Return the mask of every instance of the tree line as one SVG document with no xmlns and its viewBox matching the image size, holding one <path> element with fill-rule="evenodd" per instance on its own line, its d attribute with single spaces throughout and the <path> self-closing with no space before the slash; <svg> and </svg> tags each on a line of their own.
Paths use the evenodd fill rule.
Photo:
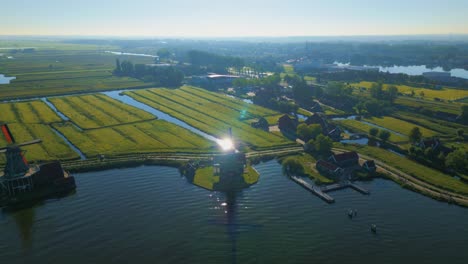
<svg viewBox="0 0 468 264">
<path fill-rule="evenodd" d="M 146 82 L 151 82 L 158 86 L 175 87 L 180 86 L 184 78 L 183 72 L 172 66 L 150 66 L 143 64 L 136 64 L 134 65 L 131 61 L 125 60 L 121 62 L 119 59 L 116 59 L 116 66 L 113 72 L 114 75 L 119 76 L 124 76 L 137 78 L 142 80 Z"/>
</svg>

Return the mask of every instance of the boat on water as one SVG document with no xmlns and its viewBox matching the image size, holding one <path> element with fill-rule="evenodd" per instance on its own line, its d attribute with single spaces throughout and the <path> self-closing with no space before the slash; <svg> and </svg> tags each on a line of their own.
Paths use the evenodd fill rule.
<svg viewBox="0 0 468 264">
<path fill-rule="evenodd" d="M 73 176 L 62 168 L 60 162 L 55 161 L 30 166 L 24 155 L 24 151 L 20 147 L 36 144 L 43 142 L 39 139 L 23 143 L 17 144 L 6 123 L 2 124 L 1 129 L 8 145 L 5 147 L 0 148 L 0 153 L 4 153 L 6 157 L 6 164 L 2 174 L 0 171 L 0 207 L 13 206 L 25 203 L 33 203 L 44 199 L 66 195 L 68 193 L 76 189 L 75 181 Z"/>
</svg>

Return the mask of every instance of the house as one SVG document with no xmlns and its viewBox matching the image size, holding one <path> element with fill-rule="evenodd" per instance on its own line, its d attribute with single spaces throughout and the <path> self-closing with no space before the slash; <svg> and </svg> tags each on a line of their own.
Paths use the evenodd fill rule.
<svg viewBox="0 0 468 264">
<path fill-rule="evenodd" d="M 285 114 L 279 118 L 278 121 L 278 126 L 281 131 L 285 133 L 295 134 L 298 123 L 298 121 L 297 120 L 290 117 L 289 115 Z"/>
<path fill-rule="evenodd" d="M 366 170 L 370 172 L 375 172 L 376 170 L 376 165 L 374 161 L 375 160 L 367 160 L 363 163 L 362 167 Z"/>
<path fill-rule="evenodd" d="M 262 117 L 261 116 L 258 120 L 252 123 L 251 124 L 252 127 L 260 129 L 267 131 L 269 130 L 269 125 L 266 119 Z"/>
<path fill-rule="evenodd" d="M 435 138 L 430 139 L 422 140 L 421 140 L 419 144 L 417 144 L 419 147 L 423 149 L 432 148 L 432 150 L 441 152 L 445 155 L 446 155 L 454 150 L 451 150 L 453 149 L 443 146 L 439 139 Z"/>
<path fill-rule="evenodd" d="M 357 165 L 359 165 L 359 155 L 354 151 L 350 152 L 346 152 L 338 154 L 333 154 L 333 155 L 329 157 L 328 161 L 332 162 L 337 165 L 341 167 L 349 167 Z"/>
<path fill-rule="evenodd" d="M 316 167 L 318 171 L 322 174 L 330 176 L 336 176 L 334 177 L 341 176 L 343 173 L 343 169 L 336 165 L 327 161 L 322 160 L 318 160 L 316 164 Z"/>
<path fill-rule="evenodd" d="M 335 127 L 328 132 L 327 135 L 329 137 L 334 141 L 339 141 L 341 140 L 341 136 L 342 130 L 337 126 Z"/>
</svg>

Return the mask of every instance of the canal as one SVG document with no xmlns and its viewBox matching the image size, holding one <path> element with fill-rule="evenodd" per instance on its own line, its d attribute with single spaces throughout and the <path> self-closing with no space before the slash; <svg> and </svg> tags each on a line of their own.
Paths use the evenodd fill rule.
<svg viewBox="0 0 468 264">
<path fill-rule="evenodd" d="M 282 175 L 280 165 L 274 160 L 254 166 L 262 174 L 258 183 L 240 192 L 232 193 L 211 192 L 193 185 L 180 176 L 177 169 L 165 167 L 151 166 L 75 174 L 78 187 L 76 193 L 59 200 L 48 201 L 31 209 L 0 213 L 0 263 L 182 263 L 409 263 L 467 263 L 468 221 L 468 209 L 439 202 L 402 188 L 391 181 L 382 180 L 360 183 L 364 188 L 371 190 L 371 195 L 366 196 L 349 189 L 331 193 L 337 202 L 331 205 L 325 203 Z M 357 209 L 357 216 L 351 219 L 346 215 L 349 209 Z M 376 224 L 378 228 L 377 235 L 369 231 L 372 224 Z"/>
</svg>

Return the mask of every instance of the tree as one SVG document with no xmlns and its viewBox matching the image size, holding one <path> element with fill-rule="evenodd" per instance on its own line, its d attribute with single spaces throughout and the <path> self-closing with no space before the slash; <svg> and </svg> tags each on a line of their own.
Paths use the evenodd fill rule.
<svg viewBox="0 0 468 264">
<path fill-rule="evenodd" d="M 446 157 L 445 164 L 447 167 L 452 169 L 458 172 L 464 172 L 468 171 L 468 160 L 467 153 L 462 149 L 457 149 L 456 151 L 449 153 Z"/>
<path fill-rule="evenodd" d="M 464 134 L 464 130 L 462 129 L 458 129 L 457 131 L 457 135 L 462 138 L 463 138 Z"/>
<path fill-rule="evenodd" d="M 424 91 L 420 91 L 419 95 L 422 97 L 426 96 L 425 95 Z"/>
<path fill-rule="evenodd" d="M 398 88 L 396 86 L 392 85 L 387 88 L 387 93 L 388 99 L 391 103 L 392 102 L 397 98 L 398 94 Z"/>
<path fill-rule="evenodd" d="M 157 55 L 160 57 L 158 58 L 165 59 L 169 58 L 171 54 L 168 49 L 164 48 L 162 48 L 157 51 Z"/>
<path fill-rule="evenodd" d="M 465 104 L 461 106 L 461 113 L 460 117 L 462 122 L 466 124 L 467 122 L 468 124 L 468 104 Z"/>
<path fill-rule="evenodd" d="M 410 132 L 409 137 L 410 141 L 414 143 L 415 143 L 421 140 L 422 136 L 422 134 L 419 128 L 420 127 L 414 127 Z"/>
<path fill-rule="evenodd" d="M 389 139 L 391 135 L 389 131 L 385 130 L 380 130 L 378 137 L 384 142 L 385 142 Z"/>
<path fill-rule="evenodd" d="M 304 168 L 302 164 L 296 159 L 292 157 L 289 157 L 282 162 L 282 168 L 283 174 L 288 175 L 303 175 L 304 173 Z"/>
<path fill-rule="evenodd" d="M 296 132 L 299 138 L 300 138 L 306 142 L 312 139 L 315 139 L 322 131 L 322 129 L 320 125 L 318 124 L 314 124 L 308 125 L 304 124 L 300 124 L 297 128 L 297 130 Z"/>
<path fill-rule="evenodd" d="M 381 99 L 383 95 L 383 84 L 381 83 L 373 83 L 370 88 L 370 93 L 372 97 L 377 99 Z"/>
<path fill-rule="evenodd" d="M 379 129 L 374 127 L 373 127 L 369 129 L 369 134 L 374 137 L 376 137 L 379 132 Z"/>
<path fill-rule="evenodd" d="M 325 154 L 323 155 L 330 153 L 333 145 L 333 141 L 327 136 L 325 136 L 322 134 L 321 134 L 317 136 L 317 138 L 313 141 L 314 151 L 320 154 Z"/>
<path fill-rule="evenodd" d="M 114 74 L 116 75 L 120 75 L 122 72 L 120 61 L 117 57 L 116 62 L 116 68 L 114 70 Z"/>
</svg>

